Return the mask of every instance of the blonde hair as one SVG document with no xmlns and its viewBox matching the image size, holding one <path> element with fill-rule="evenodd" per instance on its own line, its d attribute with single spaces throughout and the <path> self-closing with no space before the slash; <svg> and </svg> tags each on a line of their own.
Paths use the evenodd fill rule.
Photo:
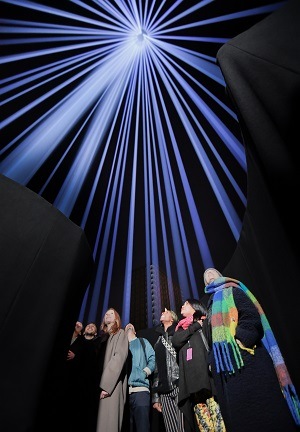
<svg viewBox="0 0 300 432">
<path fill-rule="evenodd" d="M 204 284 L 205 286 L 209 284 L 206 281 L 205 276 L 208 271 L 215 271 L 219 276 L 220 277 L 224 276 L 216 269 L 214 268 L 207 268 L 204 273 L 203 276 L 204 280 Z"/>
<path fill-rule="evenodd" d="M 172 310 L 170 310 L 170 311 L 173 321 L 177 323 L 178 321 L 178 317 L 176 313 Z"/>
</svg>

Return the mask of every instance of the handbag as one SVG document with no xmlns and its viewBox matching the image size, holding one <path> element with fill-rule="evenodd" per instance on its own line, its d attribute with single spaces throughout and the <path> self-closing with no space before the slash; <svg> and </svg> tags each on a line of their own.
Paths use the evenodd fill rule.
<svg viewBox="0 0 300 432">
<path fill-rule="evenodd" d="M 194 410 L 198 427 L 200 432 L 226 432 L 226 428 L 224 422 L 220 409 L 219 404 L 215 401 L 214 397 L 212 397 L 208 399 L 207 398 L 206 403 L 199 403 L 194 406 Z"/>
<path fill-rule="evenodd" d="M 200 432 L 226 432 L 226 428 L 219 405 L 216 401 L 213 396 L 207 399 L 206 399 L 205 403 L 198 403 L 194 406 L 194 410 L 198 427 Z M 207 341 L 201 328 L 199 331 L 203 340 L 203 342 L 208 352 L 209 349 Z"/>
</svg>

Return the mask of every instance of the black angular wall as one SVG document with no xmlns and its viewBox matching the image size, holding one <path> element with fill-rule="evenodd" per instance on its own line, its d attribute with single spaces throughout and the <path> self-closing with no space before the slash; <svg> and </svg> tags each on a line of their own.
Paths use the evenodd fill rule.
<svg viewBox="0 0 300 432">
<path fill-rule="evenodd" d="M 48 376 L 54 373 L 54 368 L 59 368 L 72 333 L 74 324 L 77 319 L 83 296 L 89 282 L 93 267 L 93 261 L 90 248 L 82 230 L 46 201 L 35 193 L 4 176 L 0 176 L 0 343 L 1 347 L 0 364 L 0 425 L 3 432 L 15 432 L 32 431 L 39 411 L 43 409 L 41 402 L 46 401 Z"/>
</svg>

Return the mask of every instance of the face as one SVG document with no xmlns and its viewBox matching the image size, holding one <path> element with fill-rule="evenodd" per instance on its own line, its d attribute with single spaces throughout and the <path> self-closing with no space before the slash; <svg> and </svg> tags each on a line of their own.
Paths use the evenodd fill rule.
<svg viewBox="0 0 300 432">
<path fill-rule="evenodd" d="M 172 323 L 173 321 L 173 319 L 170 311 L 165 308 L 165 309 L 162 313 L 160 318 L 160 322 L 163 323 Z"/>
<path fill-rule="evenodd" d="M 195 309 L 191 306 L 189 302 L 186 301 L 182 306 L 181 309 L 181 313 L 184 317 L 188 317 L 193 315 L 195 313 Z"/>
<path fill-rule="evenodd" d="M 97 329 L 95 325 L 96 324 L 88 324 L 85 328 L 85 333 L 92 335 L 95 335 L 97 333 Z"/>
<path fill-rule="evenodd" d="M 115 314 L 114 310 L 110 309 L 105 313 L 104 321 L 106 325 L 113 324 L 116 320 Z"/>
<path fill-rule="evenodd" d="M 215 280 L 220 277 L 220 275 L 217 270 L 213 269 L 208 269 L 205 273 L 204 275 L 205 285 L 207 285 L 211 283 Z"/>
<path fill-rule="evenodd" d="M 132 332 L 135 334 L 136 332 L 134 326 L 130 323 L 126 325 L 125 330 L 125 331 L 129 330 L 127 331 Z"/>
</svg>

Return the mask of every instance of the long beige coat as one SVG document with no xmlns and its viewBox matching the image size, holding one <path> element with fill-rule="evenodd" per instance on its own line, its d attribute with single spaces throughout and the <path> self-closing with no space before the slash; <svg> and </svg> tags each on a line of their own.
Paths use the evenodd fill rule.
<svg viewBox="0 0 300 432">
<path fill-rule="evenodd" d="M 100 381 L 100 388 L 108 392 L 111 396 L 100 400 L 99 404 L 97 426 L 97 432 L 120 432 L 121 430 L 124 411 L 124 407 L 126 400 L 127 385 L 126 362 L 128 355 L 128 339 L 123 329 L 120 329 L 117 334 L 110 336 L 107 342 L 106 350 L 104 359 L 103 372 Z"/>
</svg>

